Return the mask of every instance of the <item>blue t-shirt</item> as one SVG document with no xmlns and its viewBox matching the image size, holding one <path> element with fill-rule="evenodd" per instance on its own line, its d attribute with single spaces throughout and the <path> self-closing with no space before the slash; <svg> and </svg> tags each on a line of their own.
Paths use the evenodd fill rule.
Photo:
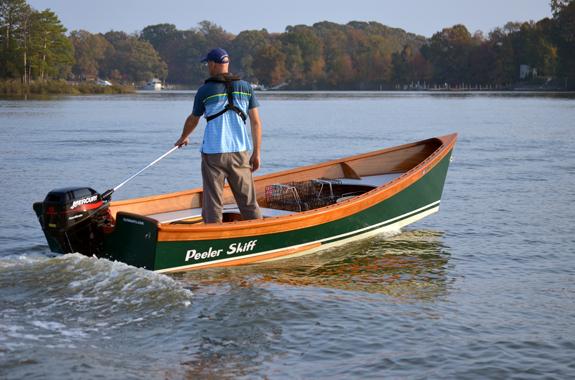
<svg viewBox="0 0 575 380">
<path fill-rule="evenodd" d="M 240 152 L 252 149 L 252 142 L 247 130 L 247 126 L 236 112 L 229 110 L 222 115 L 208 122 L 205 129 L 201 151 L 207 154 Z M 199 88 L 195 96 L 193 111 L 193 115 L 200 117 L 203 115 L 209 116 L 217 113 L 224 109 L 228 102 L 226 88 L 224 83 L 208 82 Z M 250 109 L 260 106 L 249 83 L 240 80 L 232 82 L 233 90 L 234 105 L 240 108 L 247 116 Z"/>
</svg>

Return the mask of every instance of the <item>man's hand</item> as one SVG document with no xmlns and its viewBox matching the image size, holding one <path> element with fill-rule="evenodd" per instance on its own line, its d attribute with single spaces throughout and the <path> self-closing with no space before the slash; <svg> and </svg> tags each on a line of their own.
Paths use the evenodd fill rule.
<svg viewBox="0 0 575 380">
<path fill-rule="evenodd" d="M 189 138 L 185 137 L 187 138 L 180 137 L 176 143 L 173 145 L 180 147 L 180 148 L 184 146 L 188 145 L 189 141 Z"/>
<path fill-rule="evenodd" d="M 260 165 L 260 157 L 259 153 L 256 153 L 254 152 L 251 157 L 250 159 L 251 171 L 254 172 L 259 169 Z"/>
</svg>

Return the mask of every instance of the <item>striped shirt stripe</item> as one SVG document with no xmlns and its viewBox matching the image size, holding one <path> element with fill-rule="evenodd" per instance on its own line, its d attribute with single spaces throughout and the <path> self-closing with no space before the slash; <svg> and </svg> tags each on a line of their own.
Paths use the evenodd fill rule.
<svg viewBox="0 0 575 380">
<path fill-rule="evenodd" d="M 209 96 L 202 101 L 205 103 L 210 99 L 216 97 L 223 97 L 227 96 L 227 93 L 219 93 L 221 94 L 216 94 Z M 236 91 L 231 94 L 234 94 L 248 96 L 248 97 L 252 96 L 252 94 L 238 91 Z"/>
</svg>

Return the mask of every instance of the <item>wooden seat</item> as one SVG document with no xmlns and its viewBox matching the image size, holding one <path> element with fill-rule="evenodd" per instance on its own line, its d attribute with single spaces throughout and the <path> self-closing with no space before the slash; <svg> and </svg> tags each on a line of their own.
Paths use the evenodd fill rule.
<svg viewBox="0 0 575 380">
<path fill-rule="evenodd" d="M 362 185 L 378 187 L 399 177 L 404 174 L 402 171 L 398 173 L 391 173 L 379 175 L 365 176 L 361 177 L 361 179 L 344 178 L 339 180 L 342 184 L 357 185 Z"/>
</svg>

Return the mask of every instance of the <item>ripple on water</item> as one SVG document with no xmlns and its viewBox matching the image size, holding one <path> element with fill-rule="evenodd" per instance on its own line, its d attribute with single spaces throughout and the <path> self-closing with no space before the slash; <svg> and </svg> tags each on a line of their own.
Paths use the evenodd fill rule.
<svg viewBox="0 0 575 380">
<path fill-rule="evenodd" d="M 165 151 L 161 144 L 171 144 L 188 112 L 194 95 L 146 94 L 98 97 L 65 97 L 62 101 L 0 102 L 0 117 L 8 121 L 8 128 L 0 128 L 1 176 L 4 193 L 9 195 L 0 210 L 5 216 L 0 239 L 0 378 L 109 379 L 174 378 L 571 378 L 575 377 L 573 321 L 575 317 L 573 238 L 574 191 L 573 94 L 559 100 L 533 95 L 442 95 L 395 93 L 261 94 L 265 116 L 262 174 L 458 131 L 460 135 L 444 191 L 441 212 L 418 223 L 416 229 L 395 236 L 366 240 L 314 255 L 248 267 L 214 269 L 166 277 L 103 261 L 73 255 L 47 259 L 47 246 L 30 206 L 53 188 L 81 183 L 97 189 L 108 188 Z M 117 194 L 124 199 L 191 188 L 201 183 L 198 158 L 201 132 L 191 136 L 192 148 L 174 155 Z"/>
<path fill-rule="evenodd" d="M 52 258 L 28 256 L 13 256 L 0 260 L 0 292 L 3 310 L 0 319 L 0 341 L 8 350 L 21 348 L 28 345 L 36 346 L 40 343 L 53 346 L 78 344 L 83 341 L 104 339 L 116 330 L 132 325 L 145 326 L 191 304 L 192 292 L 169 277 L 116 262 L 88 257 L 78 254 L 69 254 Z"/>
</svg>

